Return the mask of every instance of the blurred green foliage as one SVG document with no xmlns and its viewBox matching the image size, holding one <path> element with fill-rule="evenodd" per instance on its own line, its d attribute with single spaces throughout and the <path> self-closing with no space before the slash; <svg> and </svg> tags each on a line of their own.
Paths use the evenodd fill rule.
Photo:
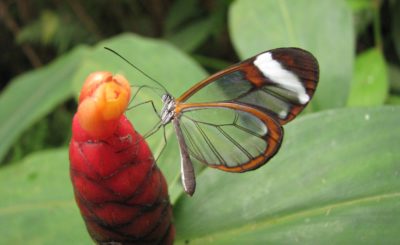
<svg viewBox="0 0 400 245">
<path fill-rule="evenodd" d="M 310 0 L 234 0 L 212 1 L 208 0 L 96 1 L 20 1 L 9 0 L 0 2 L 0 37 L 2 90 L 0 94 L 0 172 L 0 244 L 89 244 L 89 239 L 74 202 L 68 177 L 67 145 L 70 135 L 70 123 L 76 108 L 75 99 L 86 76 L 92 71 L 107 70 L 124 74 L 135 85 L 151 82 L 117 57 L 103 49 L 105 45 L 117 51 L 165 85 L 172 94 L 177 96 L 206 75 L 259 52 L 282 46 L 297 46 L 311 51 L 320 61 L 321 78 L 315 97 L 304 116 L 285 127 L 286 135 L 281 151 L 268 165 L 254 172 L 240 175 L 223 173 L 212 169 L 198 170 L 198 190 L 193 198 L 184 197 L 179 181 L 179 152 L 172 130 L 167 129 L 169 144 L 158 162 L 169 183 L 176 218 L 177 244 L 246 244 L 285 243 L 395 243 L 399 241 L 400 197 L 398 179 L 400 172 L 400 146 L 398 125 L 400 116 L 400 1 L 392 0 Z M 128 110 L 127 114 L 139 131 L 151 121 L 150 107 L 141 112 Z M 148 141 L 156 155 L 160 147 L 160 141 L 155 137 Z M 143 100 L 155 96 L 148 91 L 141 94 Z"/>
</svg>

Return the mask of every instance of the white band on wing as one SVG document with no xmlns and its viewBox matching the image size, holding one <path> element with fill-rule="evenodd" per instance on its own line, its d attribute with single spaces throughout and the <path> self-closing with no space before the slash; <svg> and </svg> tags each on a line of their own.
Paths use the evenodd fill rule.
<svg viewBox="0 0 400 245">
<path fill-rule="evenodd" d="M 301 104 L 306 104 L 310 99 L 309 95 L 306 92 L 305 88 L 297 76 L 292 72 L 283 68 L 281 64 L 277 61 L 273 59 L 271 52 L 267 52 L 257 56 L 253 63 L 263 74 L 266 77 L 276 84 L 280 87 L 296 93 L 298 100 Z"/>
</svg>

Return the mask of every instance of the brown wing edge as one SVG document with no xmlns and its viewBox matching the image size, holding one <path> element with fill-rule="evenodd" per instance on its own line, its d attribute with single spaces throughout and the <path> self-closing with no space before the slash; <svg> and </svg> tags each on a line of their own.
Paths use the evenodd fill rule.
<svg viewBox="0 0 400 245">
<path fill-rule="evenodd" d="M 315 92 L 319 79 L 319 65 L 317 60 L 313 54 L 306 50 L 299 48 L 292 47 L 288 48 L 280 48 L 272 50 L 266 52 L 271 52 L 273 59 L 277 60 L 284 68 L 292 72 L 297 75 L 300 79 L 306 90 L 306 93 L 309 95 L 310 99 L 307 103 L 303 104 L 293 104 L 292 108 L 289 113 L 288 117 L 284 119 L 279 119 L 279 122 L 283 125 L 289 122 L 295 118 L 307 105 L 311 100 Z"/>
</svg>

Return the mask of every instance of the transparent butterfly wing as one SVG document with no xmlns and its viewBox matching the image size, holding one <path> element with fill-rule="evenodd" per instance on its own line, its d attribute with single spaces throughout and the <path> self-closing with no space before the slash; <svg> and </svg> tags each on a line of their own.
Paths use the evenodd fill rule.
<svg viewBox="0 0 400 245">
<path fill-rule="evenodd" d="M 279 148 L 282 139 L 283 131 L 278 122 L 271 118 L 266 116 L 260 116 L 261 112 L 252 109 L 247 107 L 238 107 L 234 104 L 227 103 L 222 106 L 217 104 L 207 107 L 196 107 L 182 113 L 182 115 L 179 119 L 182 132 L 191 157 L 209 166 L 232 172 L 242 172 L 257 168 L 267 161 L 271 157 L 276 153 Z"/>
<path fill-rule="evenodd" d="M 299 114 L 312 98 L 316 88 L 319 76 L 319 70 L 317 61 L 313 55 L 304 50 L 296 48 L 279 48 L 262 53 L 213 75 L 205 80 L 198 83 L 177 99 L 177 103 L 187 103 L 192 104 L 203 103 L 228 102 L 244 104 L 263 111 L 276 119 L 280 124 L 284 124 L 292 120 Z"/>
</svg>

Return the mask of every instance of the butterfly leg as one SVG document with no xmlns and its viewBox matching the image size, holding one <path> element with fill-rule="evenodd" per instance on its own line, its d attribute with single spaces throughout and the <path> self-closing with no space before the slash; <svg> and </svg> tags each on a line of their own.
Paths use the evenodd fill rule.
<svg viewBox="0 0 400 245">
<path fill-rule="evenodd" d="M 160 118 L 160 114 L 156 108 L 154 104 L 153 100 L 146 100 L 148 101 L 141 102 L 132 106 L 131 106 L 126 110 L 130 110 L 140 106 L 144 104 L 150 103 L 154 112 L 156 113 L 159 118 Z M 131 99 L 130 100 L 129 104 L 131 104 L 142 90 L 144 88 L 153 88 L 146 85 L 136 87 L 138 88 L 136 92 L 133 94 Z"/>
<path fill-rule="evenodd" d="M 166 147 L 168 142 L 167 140 L 165 126 L 164 124 L 162 128 L 163 132 L 163 137 L 164 143 L 156 159 L 157 162 L 159 158 L 162 154 Z"/>
</svg>

